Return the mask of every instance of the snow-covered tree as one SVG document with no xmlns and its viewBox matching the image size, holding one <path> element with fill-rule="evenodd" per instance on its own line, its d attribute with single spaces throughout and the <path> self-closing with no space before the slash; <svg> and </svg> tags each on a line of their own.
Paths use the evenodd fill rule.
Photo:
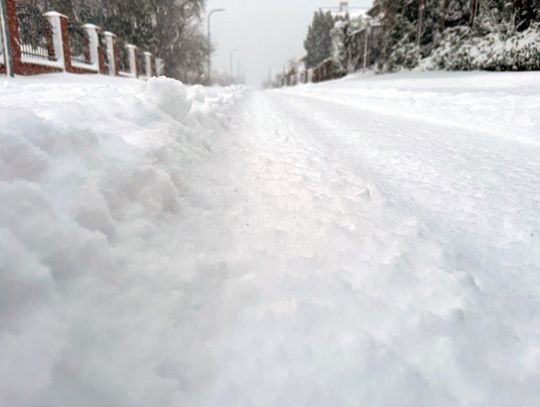
<svg viewBox="0 0 540 407">
<path fill-rule="evenodd" d="M 540 0 L 518 0 L 514 2 L 514 6 L 516 26 L 517 31 L 523 31 L 529 28 L 532 24 L 536 22 L 540 22 Z"/>
<path fill-rule="evenodd" d="M 347 72 L 349 67 L 348 66 L 350 59 L 350 53 L 351 49 L 347 45 L 349 37 L 349 33 L 350 21 L 348 20 L 336 22 L 335 26 L 331 31 L 332 49 L 331 56 L 334 61 L 339 69 L 343 72 Z"/>
<path fill-rule="evenodd" d="M 415 41 L 417 29 L 418 15 L 418 1 L 412 1 L 380 0 L 379 4 L 382 10 L 384 18 L 382 19 L 383 41 L 383 49 L 380 64 L 385 69 L 392 70 L 401 67 L 409 65 L 411 46 Z M 416 51 L 413 49 L 411 54 L 416 55 Z"/>
<path fill-rule="evenodd" d="M 326 12 L 319 10 L 314 13 L 312 24 L 309 27 L 307 36 L 304 42 L 304 47 L 307 53 L 305 60 L 307 67 L 311 68 L 315 67 L 325 60 L 332 56 L 332 46 L 331 31 L 334 27 L 335 19 L 331 12 Z"/>
<path fill-rule="evenodd" d="M 376 0 L 376 5 L 382 13 L 383 49 L 379 63 L 384 68 L 390 70 L 416 67 L 424 57 L 430 61 L 426 66 L 449 69 L 493 69 L 497 70 L 518 69 L 540 69 L 540 52 L 532 44 L 540 33 L 540 0 L 424 0 L 423 22 L 419 31 L 420 0 Z M 416 46 L 419 38 L 420 47 Z"/>
<path fill-rule="evenodd" d="M 167 74 L 188 82 L 200 82 L 205 75 L 205 63 L 209 51 L 206 38 L 201 31 L 200 19 L 204 8 L 204 0 L 150 0 L 151 6 L 151 17 L 153 24 L 154 40 L 151 50 L 161 56 L 166 61 Z"/>
</svg>

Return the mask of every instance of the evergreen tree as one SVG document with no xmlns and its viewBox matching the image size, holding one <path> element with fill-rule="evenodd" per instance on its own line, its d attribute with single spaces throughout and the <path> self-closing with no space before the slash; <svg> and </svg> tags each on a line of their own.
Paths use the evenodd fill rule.
<svg viewBox="0 0 540 407">
<path fill-rule="evenodd" d="M 529 28 L 533 22 L 540 22 L 540 0 L 515 0 L 514 4 L 515 26 L 517 31 L 523 31 Z"/>
<path fill-rule="evenodd" d="M 151 5 L 151 19 L 153 23 L 154 41 L 151 50 L 162 57 L 166 61 L 167 74 L 187 82 L 200 82 L 205 75 L 205 69 L 206 61 L 209 50 L 206 38 L 200 30 L 200 23 L 201 15 L 204 10 L 204 0 L 184 0 L 180 3 L 176 0 L 149 0 Z"/>
<path fill-rule="evenodd" d="M 383 33 L 382 46 L 383 44 L 382 59 L 380 62 L 381 68 L 392 70 L 398 67 L 406 66 L 407 67 L 414 63 L 416 52 L 414 48 L 414 44 L 417 30 L 418 10 L 418 2 L 412 1 L 380 0 L 380 6 L 383 11 L 382 28 Z"/>
<path fill-rule="evenodd" d="M 45 5 L 47 10 L 53 10 L 68 16 L 68 18 L 74 18 L 74 10 L 72 0 L 47 0 Z"/>
<path fill-rule="evenodd" d="M 375 0 L 375 5 L 382 18 L 381 34 L 382 52 L 378 62 L 381 68 L 389 70 L 416 67 L 422 58 L 431 57 L 429 63 L 441 68 L 450 69 L 490 69 L 494 70 L 511 69 L 540 69 L 540 53 L 534 44 L 540 36 L 540 0 L 424 0 L 425 7 L 422 28 L 419 32 L 419 0 Z M 420 34 L 419 49 L 416 41 Z"/>
<path fill-rule="evenodd" d="M 148 0 L 115 0 L 111 1 L 103 2 L 103 7 L 98 10 L 98 15 L 89 17 L 91 21 L 101 26 L 105 27 L 127 42 L 148 50 L 154 47 L 154 35 L 152 24 L 152 14 L 151 5 Z"/>
<path fill-rule="evenodd" d="M 336 20 L 331 12 L 324 12 L 321 10 L 315 12 L 312 23 L 309 28 L 307 36 L 304 42 L 304 47 L 307 53 L 305 60 L 307 68 L 313 68 L 332 56 L 332 45 L 331 30 L 333 29 Z"/>
<path fill-rule="evenodd" d="M 471 20 L 471 0 L 441 0 L 442 8 L 440 15 L 443 20 L 443 24 L 441 26 L 442 29 L 459 26 L 465 26 L 469 24 Z"/>
</svg>

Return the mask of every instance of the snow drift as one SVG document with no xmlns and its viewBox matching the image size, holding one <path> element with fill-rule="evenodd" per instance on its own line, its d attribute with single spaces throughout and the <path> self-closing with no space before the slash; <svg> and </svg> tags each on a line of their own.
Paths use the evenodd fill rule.
<svg viewBox="0 0 540 407">
<path fill-rule="evenodd" d="M 187 202 L 185 198 L 191 188 L 188 181 L 190 169 L 210 154 L 213 137 L 227 125 L 229 113 L 243 92 L 240 88 L 222 89 L 186 88 L 178 82 L 165 78 L 153 79 L 148 82 L 61 75 L 4 81 L 0 83 L 0 345 L 0 406 L 142 406 L 182 404 L 181 391 L 198 375 L 203 375 L 190 346 L 196 338 L 189 338 L 190 328 L 183 325 L 182 315 L 190 309 L 185 290 L 178 289 L 178 294 L 163 296 L 164 290 L 176 291 L 166 277 L 177 272 L 175 261 L 195 262 L 160 250 L 171 235 L 164 227 L 178 216 L 189 217 L 194 208 L 207 205 L 203 197 Z M 197 284 L 185 266 L 182 279 Z M 180 233 L 190 235 L 185 222 Z M 183 239 L 176 233 L 177 245 Z"/>
<path fill-rule="evenodd" d="M 246 95 L 242 88 L 213 89 L 186 86 L 162 78 L 148 82 L 61 76 L 0 81 L 0 407 L 217 407 L 225 406 L 394 407 L 537 407 L 540 399 L 540 193 L 540 75 L 536 73 L 475 73 L 404 73 L 386 76 L 356 75 L 338 81 Z"/>
</svg>

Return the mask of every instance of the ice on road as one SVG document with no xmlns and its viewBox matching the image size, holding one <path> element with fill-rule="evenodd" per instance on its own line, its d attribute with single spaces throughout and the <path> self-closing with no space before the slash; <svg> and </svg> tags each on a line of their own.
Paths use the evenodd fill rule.
<svg viewBox="0 0 540 407">
<path fill-rule="evenodd" d="M 140 174 L 123 152 L 120 164 L 139 178 L 109 180 L 118 174 L 100 173 L 97 183 L 111 211 L 110 234 L 95 250 L 103 268 L 98 276 L 66 276 L 66 261 L 48 262 L 46 243 L 40 242 L 36 257 L 52 273 L 50 295 L 45 298 L 47 317 L 27 311 L 28 319 L 17 325 L 28 342 L 12 346 L 12 364 L 35 355 L 40 375 L 31 375 L 30 394 L 18 395 L 24 386 L 16 383 L 0 391 L 0 400 L 14 400 L 13 406 L 95 406 L 396 406 L 537 407 L 540 399 L 540 82 L 539 74 L 410 74 L 352 77 L 325 84 L 245 94 L 234 106 L 216 107 L 232 98 L 226 91 L 187 90 L 195 107 L 180 128 L 157 121 L 145 129 L 170 135 L 157 146 L 145 147 L 145 165 L 163 169 L 173 180 L 145 169 Z M 33 250 L 27 232 L 45 224 L 44 215 L 37 222 L 4 220 L 6 236 L 17 236 L 12 246 Z M 38 356 L 24 330 L 34 333 L 51 323 L 55 330 L 37 346 L 44 351 L 50 343 L 60 342 L 49 357 Z M 126 199 L 115 195 L 111 204 L 110 189 L 141 182 L 151 188 L 142 195 L 125 190 Z M 13 179 L 0 183 L 1 197 L 24 196 L 9 189 Z M 144 132 L 131 141 L 129 128 L 122 137 L 140 147 Z M 195 142 L 197 131 L 206 134 L 202 148 Z M 92 221 L 92 231 L 103 229 L 100 219 Z M 162 206 L 154 201 L 156 178 Z M 109 168 L 96 158 L 89 167 Z M 22 283 L 1 275 L 14 288 Z M 50 118 L 55 108 L 48 107 L 41 113 Z M 7 365 L 0 362 L 0 374 L 8 375 Z M 189 131 L 180 141 L 171 133 Z M 19 380 L 24 380 L 25 366 L 18 367 Z M 80 217 L 73 215 L 79 226 L 89 228 Z M 42 182 L 44 191 L 52 181 L 50 175 Z M 11 334 L 0 329 L 0 342 Z M 54 250 L 69 250 L 69 241 Z M 10 261 L 0 263 L 8 271 Z"/>
</svg>

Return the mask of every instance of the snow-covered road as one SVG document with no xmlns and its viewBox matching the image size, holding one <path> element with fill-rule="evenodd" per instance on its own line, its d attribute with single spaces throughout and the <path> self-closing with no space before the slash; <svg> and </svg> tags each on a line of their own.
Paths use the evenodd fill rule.
<svg viewBox="0 0 540 407">
<path fill-rule="evenodd" d="M 194 106 L 181 127 L 144 104 L 149 102 L 174 114 L 170 97 L 160 100 L 156 83 L 139 96 L 141 84 L 130 84 L 130 106 L 147 120 L 144 129 L 131 125 L 134 116 L 119 108 L 95 130 L 108 154 L 105 161 L 93 150 L 82 171 L 69 156 L 61 166 L 21 171 L 13 162 L 14 151 L 34 163 L 16 147 L 4 156 L 0 195 L 8 210 L 0 225 L 10 256 L 32 256 L 27 262 L 0 261 L 0 280 L 10 292 L 47 287 L 47 295 L 39 294 L 41 309 L 3 315 L 9 329 L 0 332 L 0 344 L 7 344 L 10 356 L 0 369 L 10 387 L 0 388 L 0 398 L 12 406 L 61 407 L 128 406 L 285 406 L 538 407 L 540 393 L 540 74 L 403 74 L 391 76 L 350 78 L 326 84 L 247 94 L 233 107 L 230 99 L 244 90 L 187 90 Z M 72 111 L 56 99 L 34 113 L 49 120 Z M 61 238 L 52 246 L 28 233 L 49 227 Z M 103 88 L 94 84 L 83 91 L 63 90 L 66 94 L 90 95 L 96 108 Z M 75 248 L 91 265 L 69 277 L 78 256 L 58 254 Z M 68 131 L 83 130 L 108 110 L 105 105 Z M 30 198 L 48 208 L 45 214 L 34 203 L 32 214 L 11 200 Z M 107 126 L 122 129 L 119 136 L 136 150 L 101 134 Z M 44 325 L 49 333 L 32 345 L 32 336 Z M 21 301 L 13 295 L 6 301 L 8 311 Z M 15 270 L 25 276 L 21 281 L 6 274 Z M 39 282 L 30 269 L 39 263 Z M 196 134 L 205 136 L 201 147 Z M 61 200 L 52 195 L 60 188 Z M 152 143 L 143 142 L 152 133 Z"/>
<path fill-rule="evenodd" d="M 444 110 L 420 120 L 404 117 L 401 110 L 386 109 L 387 99 L 383 97 L 366 110 L 314 88 L 252 95 L 245 105 L 236 131 L 225 142 L 227 155 L 235 158 L 231 164 L 235 199 L 230 241 L 242 265 L 229 267 L 234 276 L 230 297 L 237 299 L 239 317 L 230 336 L 225 334 L 217 360 L 221 361 L 219 396 L 226 389 L 235 389 L 231 405 L 307 405 L 311 406 L 362 405 L 392 406 L 535 405 L 540 399 L 540 322 L 540 244 L 540 186 L 539 143 L 535 132 L 518 134 L 526 141 L 520 142 L 469 127 L 467 110 L 455 125 L 446 122 Z M 425 99 L 423 92 L 394 91 L 392 103 Z M 437 104 L 446 95 L 441 91 L 430 103 Z M 456 105 L 446 104 L 446 108 L 456 111 Z M 357 95 L 356 102 L 365 102 Z"/>
</svg>

